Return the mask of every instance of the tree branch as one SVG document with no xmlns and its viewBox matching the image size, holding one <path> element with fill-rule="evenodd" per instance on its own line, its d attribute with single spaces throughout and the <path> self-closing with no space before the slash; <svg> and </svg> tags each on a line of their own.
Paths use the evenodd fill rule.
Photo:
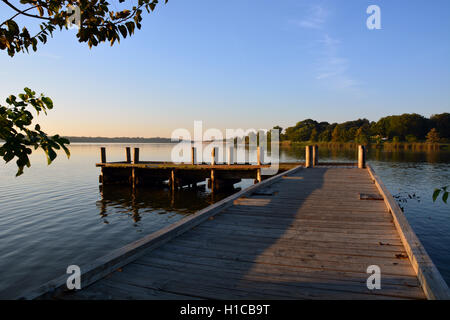
<svg viewBox="0 0 450 320">
<path fill-rule="evenodd" d="M 4 3 L 17 12 L 17 13 L 13 18 L 20 14 L 30 17 L 45 20 L 50 20 L 50 18 L 46 17 L 42 17 L 38 15 L 35 15 L 27 13 L 25 12 L 33 8 L 36 8 L 37 6 L 29 8 L 23 11 L 17 8 L 8 1 L 6 0 L 2 0 Z M 12 19 L 12 18 L 7 20 L 4 23 L 7 21 Z M 3 26 L 3 23 L 2 24 Z"/>
<path fill-rule="evenodd" d="M 37 7 L 38 6 L 34 6 L 29 8 L 28 8 L 24 10 L 21 12 L 15 14 L 15 15 L 1 23 L 0 26 L 0 27 L 4 25 L 8 21 L 12 20 L 19 15 L 24 13 L 28 11 Z"/>
</svg>

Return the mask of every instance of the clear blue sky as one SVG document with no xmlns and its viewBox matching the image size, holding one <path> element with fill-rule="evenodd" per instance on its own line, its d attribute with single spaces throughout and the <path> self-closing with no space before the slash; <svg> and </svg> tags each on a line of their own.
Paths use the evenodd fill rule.
<svg viewBox="0 0 450 320">
<path fill-rule="evenodd" d="M 56 107 L 46 119 L 40 119 L 46 130 L 67 135 L 118 136 L 169 136 L 173 129 L 183 127 L 192 130 L 194 120 L 203 120 L 205 128 L 270 128 L 275 125 L 290 126 L 305 118 L 334 122 L 364 118 L 376 120 L 385 115 L 415 112 L 425 115 L 450 111 L 450 1 L 386 0 L 305 1 L 297 0 L 225 0 L 169 0 L 168 5 L 160 5 L 151 15 L 145 15 L 142 30 L 112 48 L 105 44 L 93 49 L 77 42 L 74 31 L 59 32 L 35 53 L 20 54 L 12 59 L 2 52 L 0 58 L 0 97 L 3 102 L 8 94 L 18 92 L 26 85 L 53 98 Z M 368 30 L 366 26 L 366 9 L 371 3 L 381 7 L 382 30 Z M 0 4 L 2 18 L 9 9 Z"/>
</svg>

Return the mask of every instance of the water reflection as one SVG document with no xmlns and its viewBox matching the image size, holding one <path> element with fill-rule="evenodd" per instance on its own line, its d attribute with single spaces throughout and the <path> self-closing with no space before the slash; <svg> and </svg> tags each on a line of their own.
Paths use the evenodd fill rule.
<svg viewBox="0 0 450 320">
<path fill-rule="evenodd" d="M 239 187 L 212 194 L 205 184 L 200 184 L 195 188 L 184 188 L 174 191 L 167 187 L 141 187 L 133 188 L 127 185 L 110 185 L 100 186 L 100 192 L 101 198 L 96 204 L 104 223 L 109 223 L 108 217 L 118 214 L 123 215 L 128 215 L 136 223 L 141 221 L 143 215 L 150 214 L 169 214 L 173 213 L 187 215 L 194 213 L 240 190 Z"/>
</svg>

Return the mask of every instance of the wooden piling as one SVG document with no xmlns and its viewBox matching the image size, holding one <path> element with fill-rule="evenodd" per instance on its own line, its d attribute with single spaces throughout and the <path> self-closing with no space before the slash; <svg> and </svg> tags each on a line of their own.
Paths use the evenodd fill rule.
<svg viewBox="0 0 450 320">
<path fill-rule="evenodd" d="M 305 168 L 309 168 L 312 167 L 312 147 L 313 146 L 309 145 L 305 147 Z"/>
<path fill-rule="evenodd" d="M 134 159 L 133 163 L 135 164 L 139 163 L 139 148 L 134 148 Z"/>
<path fill-rule="evenodd" d="M 196 162 L 196 149 L 195 147 L 191 147 L 191 164 L 194 164 L 192 165 L 196 164 L 197 160 Z"/>
<path fill-rule="evenodd" d="M 358 148 L 358 168 L 363 169 L 361 168 L 366 168 L 365 160 L 365 146 L 363 145 L 359 145 Z"/>
<path fill-rule="evenodd" d="M 106 163 L 106 149 L 105 147 L 101 147 L 101 163 Z"/>
<path fill-rule="evenodd" d="M 101 147 L 101 163 L 106 163 L 106 151 L 105 147 Z M 99 183 L 104 184 L 105 179 L 104 178 L 104 170 L 102 166 L 100 177 L 99 175 Z"/>
<path fill-rule="evenodd" d="M 214 146 L 211 151 L 211 165 L 215 165 L 216 163 L 216 149 Z"/>
<path fill-rule="evenodd" d="M 230 146 L 227 150 L 227 164 L 230 165 L 234 164 L 234 146 Z"/>
<path fill-rule="evenodd" d="M 317 166 L 318 164 L 318 145 L 313 145 L 312 148 L 312 164 L 313 166 Z"/>
<path fill-rule="evenodd" d="M 126 147 L 126 161 L 127 163 L 131 163 L 131 149 L 130 147 Z"/>
<path fill-rule="evenodd" d="M 261 147 L 258 146 L 257 149 L 257 165 L 261 165 Z"/>
</svg>

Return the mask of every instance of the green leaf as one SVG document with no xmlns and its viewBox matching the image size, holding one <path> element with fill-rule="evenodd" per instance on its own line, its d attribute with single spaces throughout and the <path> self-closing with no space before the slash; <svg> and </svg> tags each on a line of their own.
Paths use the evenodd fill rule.
<svg viewBox="0 0 450 320">
<path fill-rule="evenodd" d="M 447 203 L 447 199 L 448 199 L 449 192 L 445 192 L 443 195 L 442 200 L 445 202 L 443 203 Z"/>
<path fill-rule="evenodd" d="M 119 25 L 119 27 L 118 27 L 121 34 L 122 34 L 123 38 L 126 38 L 127 34 L 127 28 L 123 25 Z"/>
<path fill-rule="evenodd" d="M 440 189 L 435 189 L 432 198 L 433 196 L 433 202 L 435 202 L 439 195 L 441 191 Z"/>
<path fill-rule="evenodd" d="M 55 159 L 57 155 L 55 151 L 51 148 L 48 148 L 46 153 L 47 155 L 47 159 L 48 165 L 50 165 L 54 159 Z"/>
<path fill-rule="evenodd" d="M 40 99 L 44 102 L 48 109 L 52 109 L 53 108 L 53 104 L 52 100 L 48 97 L 43 97 Z"/>
</svg>

